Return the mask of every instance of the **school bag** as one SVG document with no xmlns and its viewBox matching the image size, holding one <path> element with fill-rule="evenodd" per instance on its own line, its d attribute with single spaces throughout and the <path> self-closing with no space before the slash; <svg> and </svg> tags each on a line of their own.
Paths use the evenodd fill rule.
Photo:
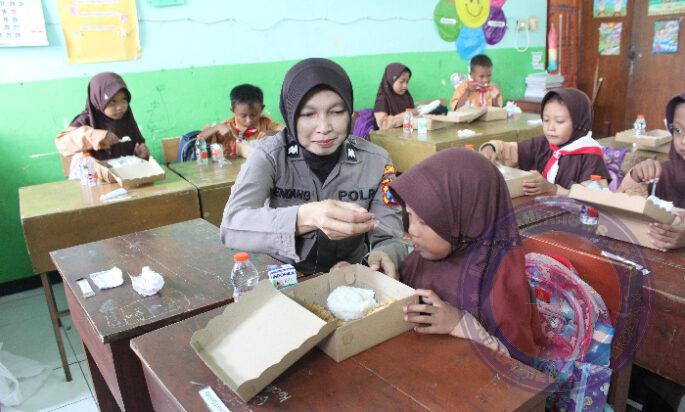
<svg viewBox="0 0 685 412">
<path fill-rule="evenodd" d="M 373 111 L 372 109 L 363 109 L 358 111 L 358 115 L 356 120 L 352 131 L 352 135 L 359 137 L 368 141 L 370 132 L 376 129 L 376 123 Z"/>
<path fill-rule="evenodd" d="M 536 361 L 535 366 L 556 379 L 554 393 L 548 397 L 547 409 L 555 411 L 601 411 L 605 409 L 611 375 L 610 362 L 611 341 L 615 332 L 606 306 L 600 295 L 589 285 L 580 278 L 570 262 L 563 258 L 556 258 L 536 253 L 528 253 L 525 257 L 526 272 L 542 321 L 543 330 L 551 342 Z"/>
<path fill-rule="evenodd" d="M 610 191 L 616 191 L 620 185 L 624 177 L 623 165 L 625 157 L 629 150 L 628 148 L 603 147 L 603 155 L 611 180 L 609 187 Z"/>
<path fill-rule="evenodd" d="M 199 130 L 195 130 L 185 134 L 180 138 L 177 155 L 176 162 L 184 162 L 191 161 L 196 159 L 195 152 L 195 143 L 197 136 L 200 132 Z"/>
</svg>

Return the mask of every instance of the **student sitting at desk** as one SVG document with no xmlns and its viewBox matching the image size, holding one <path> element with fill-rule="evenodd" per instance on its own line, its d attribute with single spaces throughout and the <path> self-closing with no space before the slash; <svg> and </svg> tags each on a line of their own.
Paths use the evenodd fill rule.
<svg viewBox="0 0 685 412">
<path fill-rule="evenodd" d="M 604 162 L 602 148 L 592 137 L 592 108 L 590 100 L 582 91 L 571 88 L 559 88 L 548 92 L 542 100 L 542 115 L 544 135 L 520 142 L 505 142 L 498 140 L 492 140 L 480 146 L 480 153 L 493 162 L 499 162 L 510 167 L 539 172 L 535 177 L 523 183 L 524 194 L 529 196 L 540 195 L 567 195 L 571 185 L 575 183 L 588 184 L 592 175 L 601 175 L 600 185 L 608 187 L 609 173 Z"/>
<path fill-rule="evenodd" d="M 266 138 L 252 152 L 241 169 L 226 206 L 221 225 L 221 240 L 230 248 L 269 254 L 277 259 L 294 264 L 298 270 L 306 274 L 328 271 L 340 261 L 359 263 L 367 256 L 367 236 L 371 252 L 368 257 L 369 266 L 395 277 L 396 268 L 408 252 L 398 235 L 402 235 L 401 211 L 388 192 L 387 186 L 395 177 L 394 167 L 386 151 L 364 140 L 350 135 L 353 100 L 352 86 L 346 73 L 338 64 L 326 59 L 306 59 L 296 64 L 287 73 L 282 86 L 280 105 L 286 128 L 274 136 Z"/>
<path fill-rule="evenodd" d="M 273 135 L 280 131 L 283 127 L 274 122 L 271 118 L 262 114 L 264 107 L 262 89 L 249 84 L 243 84 L 233 88 L 230 93 L 232 117 L 214 126 L 205 126 L 198 136 L 207 139 L 207 144 L 218 143 L 224 145 L 224 153 L 227 158 L 235 157 L 237 153 L 236 143 L 245 140 L 259 139 L 264 137 Z"/>
<path fill-rule="evenodd" d="M 414 324 L 416 332 L 446 334 L 473 340 L 492 349 L 512 356 L 529 364 L 547 342 L 543 333 L 539 315 L 534 304 L 525 271 L 523 254 L 510 252 L 520 241 L 513 207 L 505 181 L 496 168 L 481 156 L 470 150 L 453 148 L 441 151 L 418 164 L 391 183 L 390 187 L 397 200 L 406 208 L 409 216 L 409 234 L 416 249 L 400 265 L 400 280 L 416 289 L 416 294 L 422 298 L 420 304 L 405 307 L 405 320 Z M 499 267 L 506 267 L 506 271 L 498 271 Z"/>
<path fill-rule="evenodd" d="M 674 206 L 685 210 L 685 93 L 671 99 L 666 107 L 666 124 L 673 137 L 668 160 L 662 164 L 658 161 L 653 159 L 646 160 L 633 167 L 624 179 L 618 191 L 634 195 L 648 196 L 654 188 L 654 195 L 662 199 L 673 202 Z M 685 247 L 685 224 L 669 225 L 654 222 L 650 228 L 650 234 L 655 245 L 662 249 L 672 249 Z"/>
<path fill-rule="evenodd" d="M 149 151 L 145 144 L 145 140 L 140 131 L 130 108 L 131 94 L 122 78 L 116 73 L 106 72 L 93 76 L 88 85 L 88 95 L 85 110 L 73 119 L 69 128 L 60 133 L 55 140 L 57 148 L 62 156 L 72 157 L 69 178 L 78 180 L 78 166 L 81 161 L 82 153 L 88 151 L 96 159 L 105 160 L 128 155 L 134 155 L 145 159 L 149 158 Z M 126 136 L 130 139 L 122 141 Z"/>
<path fill-rule="evenodd" d="M 472 58 L 470 62 L 470 79 L 463 81 L 458 84 L 450 101 L 450 105 L 453 111 L 461 107 L 469 105 L 473 107 L 502 107 L 503 101 L 500 89 L 492 82 L 493 63 L 489 57 L 485 55 L 477 55 Z"/>
<path fill-rule="evenodd" d="M 408 89 L 408 84 L 412 74 L 410 69 L 405 65 L 398 63 L 392 63 L 387 66 L 385 70 L 378 89 L 376 99 L 373 110 L 377 125 L 380 130 L 402 127 L 404 116 L 406 109 L 414 109 L 414 101 Z"/>
</svg>

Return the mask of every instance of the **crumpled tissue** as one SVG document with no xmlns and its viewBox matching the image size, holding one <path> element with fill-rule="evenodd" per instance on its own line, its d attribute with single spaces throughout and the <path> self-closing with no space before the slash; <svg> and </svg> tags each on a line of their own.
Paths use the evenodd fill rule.
<svg viewBox="0 0 685 412">
<path fill-rule="evenodd" d="M 122 270 L 117 267 L 114 267 L 109 270 L 98 272 L 93 273 L 89 275 L 97 287 L 102 290 L 119 286 L 124 282 Z"/>
<path fill-rule="evenodd" d="M 440 106 L 440 100 L 436 100 L 424 105 L 420 105 L 416 108 L 419 115 L 425 115 L 430 113 L 436 109 Z"/>
<path fill-rule="evenodd" d="M 151 296 L 157 293 L 164 285 L 164 278 L 158 273 L 152 270 L 147 266 L 143 266 L 140 276 L 131 276 L 133 289 L 142 296 Z"/>
<path fill-rule="evenodd" d="M 516 103 L 512 101 L 508 101 L 504 107 L 504 108 L 507 112 L 507 116 L 510 117 L 521 114 L 522 110 L 518 107 Z"/>
<path fill-rule="evenodd" d="M 457 131 L 457 136 L 460 138 L 471 137 L 477 135 L 478 133 L 470 129 L 461 129 Z"/>
</svg>

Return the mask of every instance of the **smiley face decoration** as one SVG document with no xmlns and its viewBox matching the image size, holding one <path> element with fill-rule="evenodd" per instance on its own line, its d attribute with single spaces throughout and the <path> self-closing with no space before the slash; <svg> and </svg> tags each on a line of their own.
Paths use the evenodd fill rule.
<svg viewBox="0 0 685 412">
<path fill-rule="evenodd" d="M 506 0 L 440 0 L 434 10 L 434 18 L 438 32 L 442 39 L 446 41 L 455 41 L 456 49 L 461 58 L 468 61 L 476 55 L 483 53 L 487 45 L 495 45 L 502 40 L 507 30 L 507 20 L 502 8 Z"/>
</svg>

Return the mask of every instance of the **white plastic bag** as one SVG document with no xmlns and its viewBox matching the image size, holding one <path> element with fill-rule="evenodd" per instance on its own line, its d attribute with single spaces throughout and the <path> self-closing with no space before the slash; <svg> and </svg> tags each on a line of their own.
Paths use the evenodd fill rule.
<svg viewBox="0 0 685 412">
<path fill-rule="evenodd" d="M 6 351 L 2 351 L 2 343 L 0 343 L 0 406 L 15 406 L 20 404 L 37 392 L 51 373 L 51 370 L 45 365 L 33 360 L 14 355 Z"/>
</svg>

